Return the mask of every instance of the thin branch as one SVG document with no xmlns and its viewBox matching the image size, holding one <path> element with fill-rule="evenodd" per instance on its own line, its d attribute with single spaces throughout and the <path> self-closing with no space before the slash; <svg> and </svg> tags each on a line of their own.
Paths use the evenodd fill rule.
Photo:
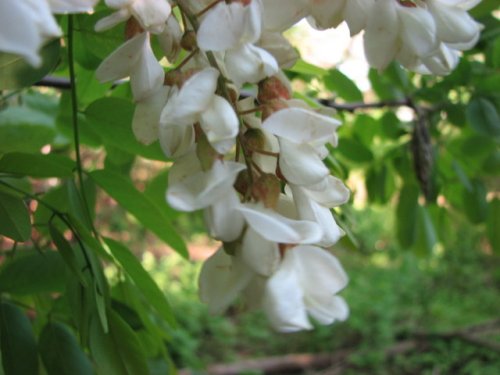
<svg viewBox="0 0 500 375">
<path fill-rule="evenodd" d="M 342 103 L 336 103 L 334 99 L 319 99 L 318 102 L 323 105 L 340 111 L 355 112 L 356 110 L 371 109 L 383 108 L 390 107 L 407 107 L 414 108 L 413 104 L 409 98 L 398 100 L 391 100 L 376 102 L 370 102 L 366 103 L 364 102 Z"/>
</svg>

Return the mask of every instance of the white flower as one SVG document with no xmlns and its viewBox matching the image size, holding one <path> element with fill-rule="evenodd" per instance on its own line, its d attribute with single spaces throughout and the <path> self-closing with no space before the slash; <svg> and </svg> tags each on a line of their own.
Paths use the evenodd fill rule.
<svg viewBox="0 0 500 375">
<path fill-rule="evenodd" d="M 143 29 L 155 34 L 161 33 L 164 30 L 166 22 L 171 13 L 171 6 L 167 0 L 105 0 L 106 5 L 111 8 L 118 9 L 118 11 L 98 21 L 95 26 L 95 31 L 103 31 L 113 27 L 119 23 L 127 20 L 132 16 L 137 20 Z"/>
<path fill-rule="evenodd" d="M 157 60 L 151 48 L 149 40 L 149 33 L 143 32 L 135 36 L 126 42 L 117 49 L 102 62 L 96 71 L 96 76 L 99 81 L 104 82 L 113 81 L 130 76 L 132 91 L 135 100 L 140 101 L 147 98 L 153 93 L 158 92 L 163 85 L 165 72 Z"/>
<path fill-rule="evenodd" d="M 279 166 L 282 174 L 291 183 L 299 185 L 312 185 L 320 182 L 330 174 L 328 168 L 323 164 L 322 159 L 327 156 L 326 142 L 336 145 L 337 141 L 336 130 L 340 123 L 335 119 L 300 108 L 287 108 L 275 112 L 264 121 L 262 128 L 278 137 L 280 148 Z"/>
<path fill-rule="evenodd" d="M 262 26 L 262 5 L 261 0 L 252 0 L 247 6 L 237 1 L 229 4 L 221 2 L 207 12 L 201 23 L 197 33 L 198 46 L 205 51 L 225 52 L 224 62 L 226 71 L 235 84 L 239 86 L 246 82 L 254 83 L 274 74 L 278 71 L 278 65 L 273 56 L 263 49 L 254 45 L 260 38 Z"/>
<path fill-rule="evenodd" d="M 271 276 L 267 282 L 263 299 L 263 307 L 273 327 L 277 330 L 283 332 L 292 332 L 313 328 L 306 315 L 309 314 L 321 324 L 330 324 L 336 320 L 345 320 L 348 315 L 348 307 L 344 300 L 335 295 L 346 286 L 348 279 L 342 267 L 336 258 L 326 251 L 318 247 L 301 245 L 287 250 L 278 270 Z"/>
<path fill-rule="evenodd" d="M 134 134 L 138 141 L 147 145 L 152 143 L 158 139 L 159 135 L 159 127 L 160 115 L 167 101 L 167 99 L 170 88 L 166 86 L 162 86 L 146 98 L 136 103 L 135 109 L 132 122 L 132 127 Z"/>
<path fill-rule="evenodd" d="M 167 156 L 179 156 L 189 148 L 179 148 L 179 139 L 185 139 L 179 134 L 193 134 L 192 125 L 198 122 L 205 133 L 212 146 L 221 154 L 225 154 L 233 147 L 239 128 L 238 119 L 233 109 L 227 100 L 215 94 L 219 73 L 216 69 L 208 67 L 198 72 L 183 83 L 182 88 L 172 87 L 167 103 L 161 114 L 160 123 L 160 141 Z M 176 135 L 175 139 L 171 135 Z"/>
<path fill-rule="evenodd" d="M 176 161 L 170 170 L 168 187 L 167 192 L 167 200 L 173 208 L 183 211 L 193 211 L 207 207 L 223 199 L 227 194 L 233 190 L 233 185 L 239 172 L 247 168 L 242 164 L 229 161 L 222 161 L 216 160 L 212 168 L 208 171 L 203 171 L 195 153 L 191 152 Z"/>
<path fill-rule="evenodd" d="M 199 278 L 199 292 L 201 301 L 207 303 L 211 313 L 220 313 L 227 309 L 236 297 L 244 290 L 255 275 L 253 271 L 246 265 L 238 254 L 239 249 L 236 250 L 236 254 L 232 256 L 227 255 L 222 247 L 217 252 L 204 262 Z"/>
<path fill-rule="evenodd" d="M 99 0 L 48 0 L 50 7 L 52 12 L 56 14 L 68 13 L 72 13 L 87 12 L 92 11 L 93 8 L 98 1 Z"/>
<path fill-rule="evenodd" d="M 182 31 L 178 21 L 172 14 L 167 20 L 165 29 L 161 33 L 157 35 L 157 38 L 161 48 L 167 58 L 170 62 L 174 62 L 176 59 L 181 49 L 180 43 L 182 36 Z"/>
</svg>

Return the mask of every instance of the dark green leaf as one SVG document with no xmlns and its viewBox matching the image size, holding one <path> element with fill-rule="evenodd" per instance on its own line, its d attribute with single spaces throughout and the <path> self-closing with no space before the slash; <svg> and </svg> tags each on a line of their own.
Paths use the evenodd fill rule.
<svg viewBox="0 0 500 375">
<path fill-rule="evenodd" d="M 107 170 L 101 170 L 90 173 L 92 179 L 124 208 L 134 216 L 143 225 L 154 233 L 160 238 L 173 247 L 178 253 L 187 258 L 188 256 L 187 250 L 184 242 L 172 225 L 166 214 L 159 209 L 149 198 L 137 190 L 129 180 L 121 175 Z"/>
<path fill-rule="evenodd" d="M 91 363 L 79 346 L 77 340 L 67 327 L 60 323 L 56 322 L 49 322 L 43 329 L 40 335 L 39 343 L 40 353 L 42 360 L 48 375 L 92 375 L 93 371 Z"/>
<path fill-rule="evenodd" d="M 324 83 L 328 90 L 332 91 L 333 94 L 347 101 L 356 102 L 363 102 L 363 95 L 355 83 L 348 77 L 337 69 L 332 69 L 328 73 L 324 78 Z"/>
<path fill-rule="evenodd" d="M 127 152 L 142 156 L 146 158 L 158 160 L 166 160 L 164 155 L 158 142 L 152 144 L 147 146 L 136 140 L 132 130 L 132 119 L 134 110 L 134 106 L 127 100 L 115 98 L 102 98 L 90 104 L 85 113 L 88 121 L 88 126 L 97 134 L 101 137 L 103 143 L 108 144 Z"/>
<path fill-rule="evenodd" d="M 0 344 L 3 370 L 5 375 L 38 375 L 38 360 L 36 343 L 32 327 L 28 318 L 18 307 L 10 303 L 4 302 L 0 302 Z"/>
<path fill-rule="evenodd" d="M 61 256 L 67 265 L 71 270 L 73 274 L 77 276 L 83 286 L 87 286 L 87 282 L 84 276 L 82 271 L 81 266 L 78 262 L 73 249 L 71 245 L 66 239 L 53 224 L 51 221 L 49 224 L 49 231 L 53 241 L 57 248 Z"/>
<path fill-rule="evenodd" d="M 493 199 L 489 204 L 489 210 L 487 222 L 487 232 L 490 243 L 492 248 L 495 253 L 500 253 L 500 199 Z"/>
<path fill-rule="evenodd" d="M 148 375 L 149 371 L 144 351 L 137 336 L 134 332 L 120 316 L 113 311 L 109 311 L 109 332 L 105 333 L 102 328 L 97 319 L 93 319 L 91 323 L 89 347 L 99 374 L 106 375 Z"/>
<path fill-rule="evenodd" d="M 388 76 L 380 73 L 374 69 L 370 69 L 369 74 L 369 79 L 373 89 L 377 95 L 381 100 L 385 100 L 400 99 L 404 98 L 404 95 L 391 81 Z"/>
<path fill-rule="evenodd" d="M 38 68 L 34 68 L 30 65 L 20 56 L 2 52 L 0 52 L 0 90 L 11 90 L 29 86 L 38 81 L 50 72 L 56 65 L 58 61 L 60 52 L 60 44 L 58 38 L 48 43 L 40 52 L 40 54 L 43 60 L 42 65 Z"/>
<path fill-rule="evenodd" d="M 71 177 L 75 166 L 74 162 L 70 159 L 64 156 L 55 154 L 50 154 L 46 155 L 15 152 L 6 154 L 0 159 L 0 172 L 23 176 L 27 176 L 39 178 L 58 177 Z"/>
<path fill-rule="evenodd" d="M 63 291 L 65 282 L 65 265 L 58 253 L 50 250 L 43 253 L 33 250 L 19 251 L 13 259 L 3 264 L 0 270 L 0 292 L 7 292 L 12 294 L 21 295 Z"/>
<path fill-rule="evenodd" d="M 491 137 L 500 137 L 500 117 L 494 105 L 489 100 L 482 98 L 478 98 L 471 100 L 467 107 L 467 118 L 469 123 L 475 131 L 483 135 Z"/>
<path fill-rule="evenodd" d="M 105 242 L 109 247 L 110 251 L 144 295 L 148 301 L 168 323 L 175 326 L 175 319 L 169 304 L 164 293 L 159 288 L 151 277 L 134 255 L 124 246 L 120 243 L 109 238 L 105 238 Z"/>
<path fill-rule="evenodd" d="M 403 248 L 410 248 L 416 240 L 416 232 L 418 209 L 418 202 L 419 190 L 417 186 L 413 185 L 405 185 L 401 190 L 398 204 L 396 210 L 396 231 L 398 240 Z"/>
<path fill-rule="evenodd" d="M 28 210 L 21 198 L 6 193 L 0 192 L 0 234 L 8 237 L 15 241 L 23 242 L 29 239 L 31 234 L 31 224 Z"/>
</svg>

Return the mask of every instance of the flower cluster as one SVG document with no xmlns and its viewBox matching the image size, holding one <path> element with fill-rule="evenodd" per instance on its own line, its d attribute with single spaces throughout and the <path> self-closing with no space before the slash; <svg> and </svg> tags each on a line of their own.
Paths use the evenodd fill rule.
<svg viewBox="0 0 500 375">
<path fill-rule="evenodd" d="M 166 156 L 174 162 L 170 170 L 166 198 L 171 206 L 182 211 L 203 210 L 210 235 L 222 242 L 220 249 L 205 262 L 200 275 L 200 295 L 212 312 L 223 312 L 240 294 L 250 306 L 262 306 L 275 330 L 286 332 L 312 328 L 310 317 L 322 325 L 346 319 L 349 312 L 345 301 L 337 295 L 347 284 L 347 277 L 341 265 L 329 250 L 343 234 L 330 209 L 348 202 L 349 191 L 340 180 L 333 176 L 323 161 L 337 144 L 336 128 L 341 124 L 327 111 L 312 108 L 303 101 L 292 99 L 289 82 L 280 69 L 293 65 L 298 55 L 281 33 L 304 17 L 316 28 L 336 27 L 345 21 L 353 35 L 365 29 L 365 48 L 369 64 L 383 70 L 394 58 L 407 68 L 444 75 L 456 65 L 459 50 L 471 48 L 478 38 L 480 27 L 466 12 L 480 0 L 197 0 L 179 1 L 157 0 L 105 0 L 105 4 L 115 11 L 94 25 L 98 32 L 126 22 L 126 41 L 102 62 L 95 75 L 102 82 L 129 78 L 136 106 L 132 126 L 136 138 L 147 145 L 158 140 Z M 85 11 L 95 6 L 96 0 L 8 0 L 0 2 L 0 50 L 19 54 L 34 66 L 40 64 L 39 50 L 45 41 L 61 33 L 51 13 Z M 166 73 L 150 45 L 154 37 L 173 68 Z M 241 92 L 244 85 L 255 88 L 256 97 L 242 97 Z"/>
</svg>

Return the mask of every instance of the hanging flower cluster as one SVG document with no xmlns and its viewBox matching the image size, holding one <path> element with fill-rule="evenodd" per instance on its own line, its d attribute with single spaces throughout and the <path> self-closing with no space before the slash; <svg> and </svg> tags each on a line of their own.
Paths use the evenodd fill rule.
<svg viewBox="0 0 500 375">
<path fill-rule="evenodd" d="M 129 77 L 136 106 L 132 126 L 137 139 L 146 144 L 159 140 L 165 155 L 175 161 L 169 172 L 167 200 L 173 208 L 183 211 L 203 210 L 209 232 L 224 245 L 204 263 L 199 280 L 201 298 L 213 312 L 222 312 L 241 294 L 249 305 L 262 307 L 276 330 L 288 332 L 312 328 L 310 317 L 322 325 L 348 318 L 348 308 L 343 298 L 337 295 L 347 285 L 347 276 L 337 259 L 329 250 L 343 234 L 330 209 L 348 202 L 349 192 L 342 182 L 331 174 L 323 161 L 337 142 L 336 128 L 341 124 L 326 112 L 312 108 L 303 101 L 292 99 L 289 83 L 280 68 L 292 66 L 298 55 L 281 33 L 305 16 L 313 26 L 321 29 L 335 27 L 345 20 L 353 35 L 365 29 L 365 48 L 369 64 L 383 70 L 394 58 L 407 68 L 444 75 L 456 65 L 459 50 L 471 48 L 478 39 L 480 27 L 466 12 L 480 0 L 190 0 L 182 1 L 152 0 L 105 0 L 105 4 L 115 11 L 95 24 L 97 32 L 126 21 L 126 41 L 102 62 L 95 75 L 102 83 Z M 39 50 L 44 41 L 61 33 L 51 13 L 86 11 L 95 4 L 95 0 L 36 0 L 23 1 L 5 0 L 0 3 L 0 50 L 19 54 L 33 65 L 40 65 Z M 151 38 L 157 38 L 165 56 L 174 68 L 166 73 L 151 47 Z M 6 11 L 22 13 L 28 27 L 12 22 Z M 257 96 L 240 99 L 243 85 L 256 88 Z M 175 66 L 181 51 L 185 57 Z"/>
</svg>

